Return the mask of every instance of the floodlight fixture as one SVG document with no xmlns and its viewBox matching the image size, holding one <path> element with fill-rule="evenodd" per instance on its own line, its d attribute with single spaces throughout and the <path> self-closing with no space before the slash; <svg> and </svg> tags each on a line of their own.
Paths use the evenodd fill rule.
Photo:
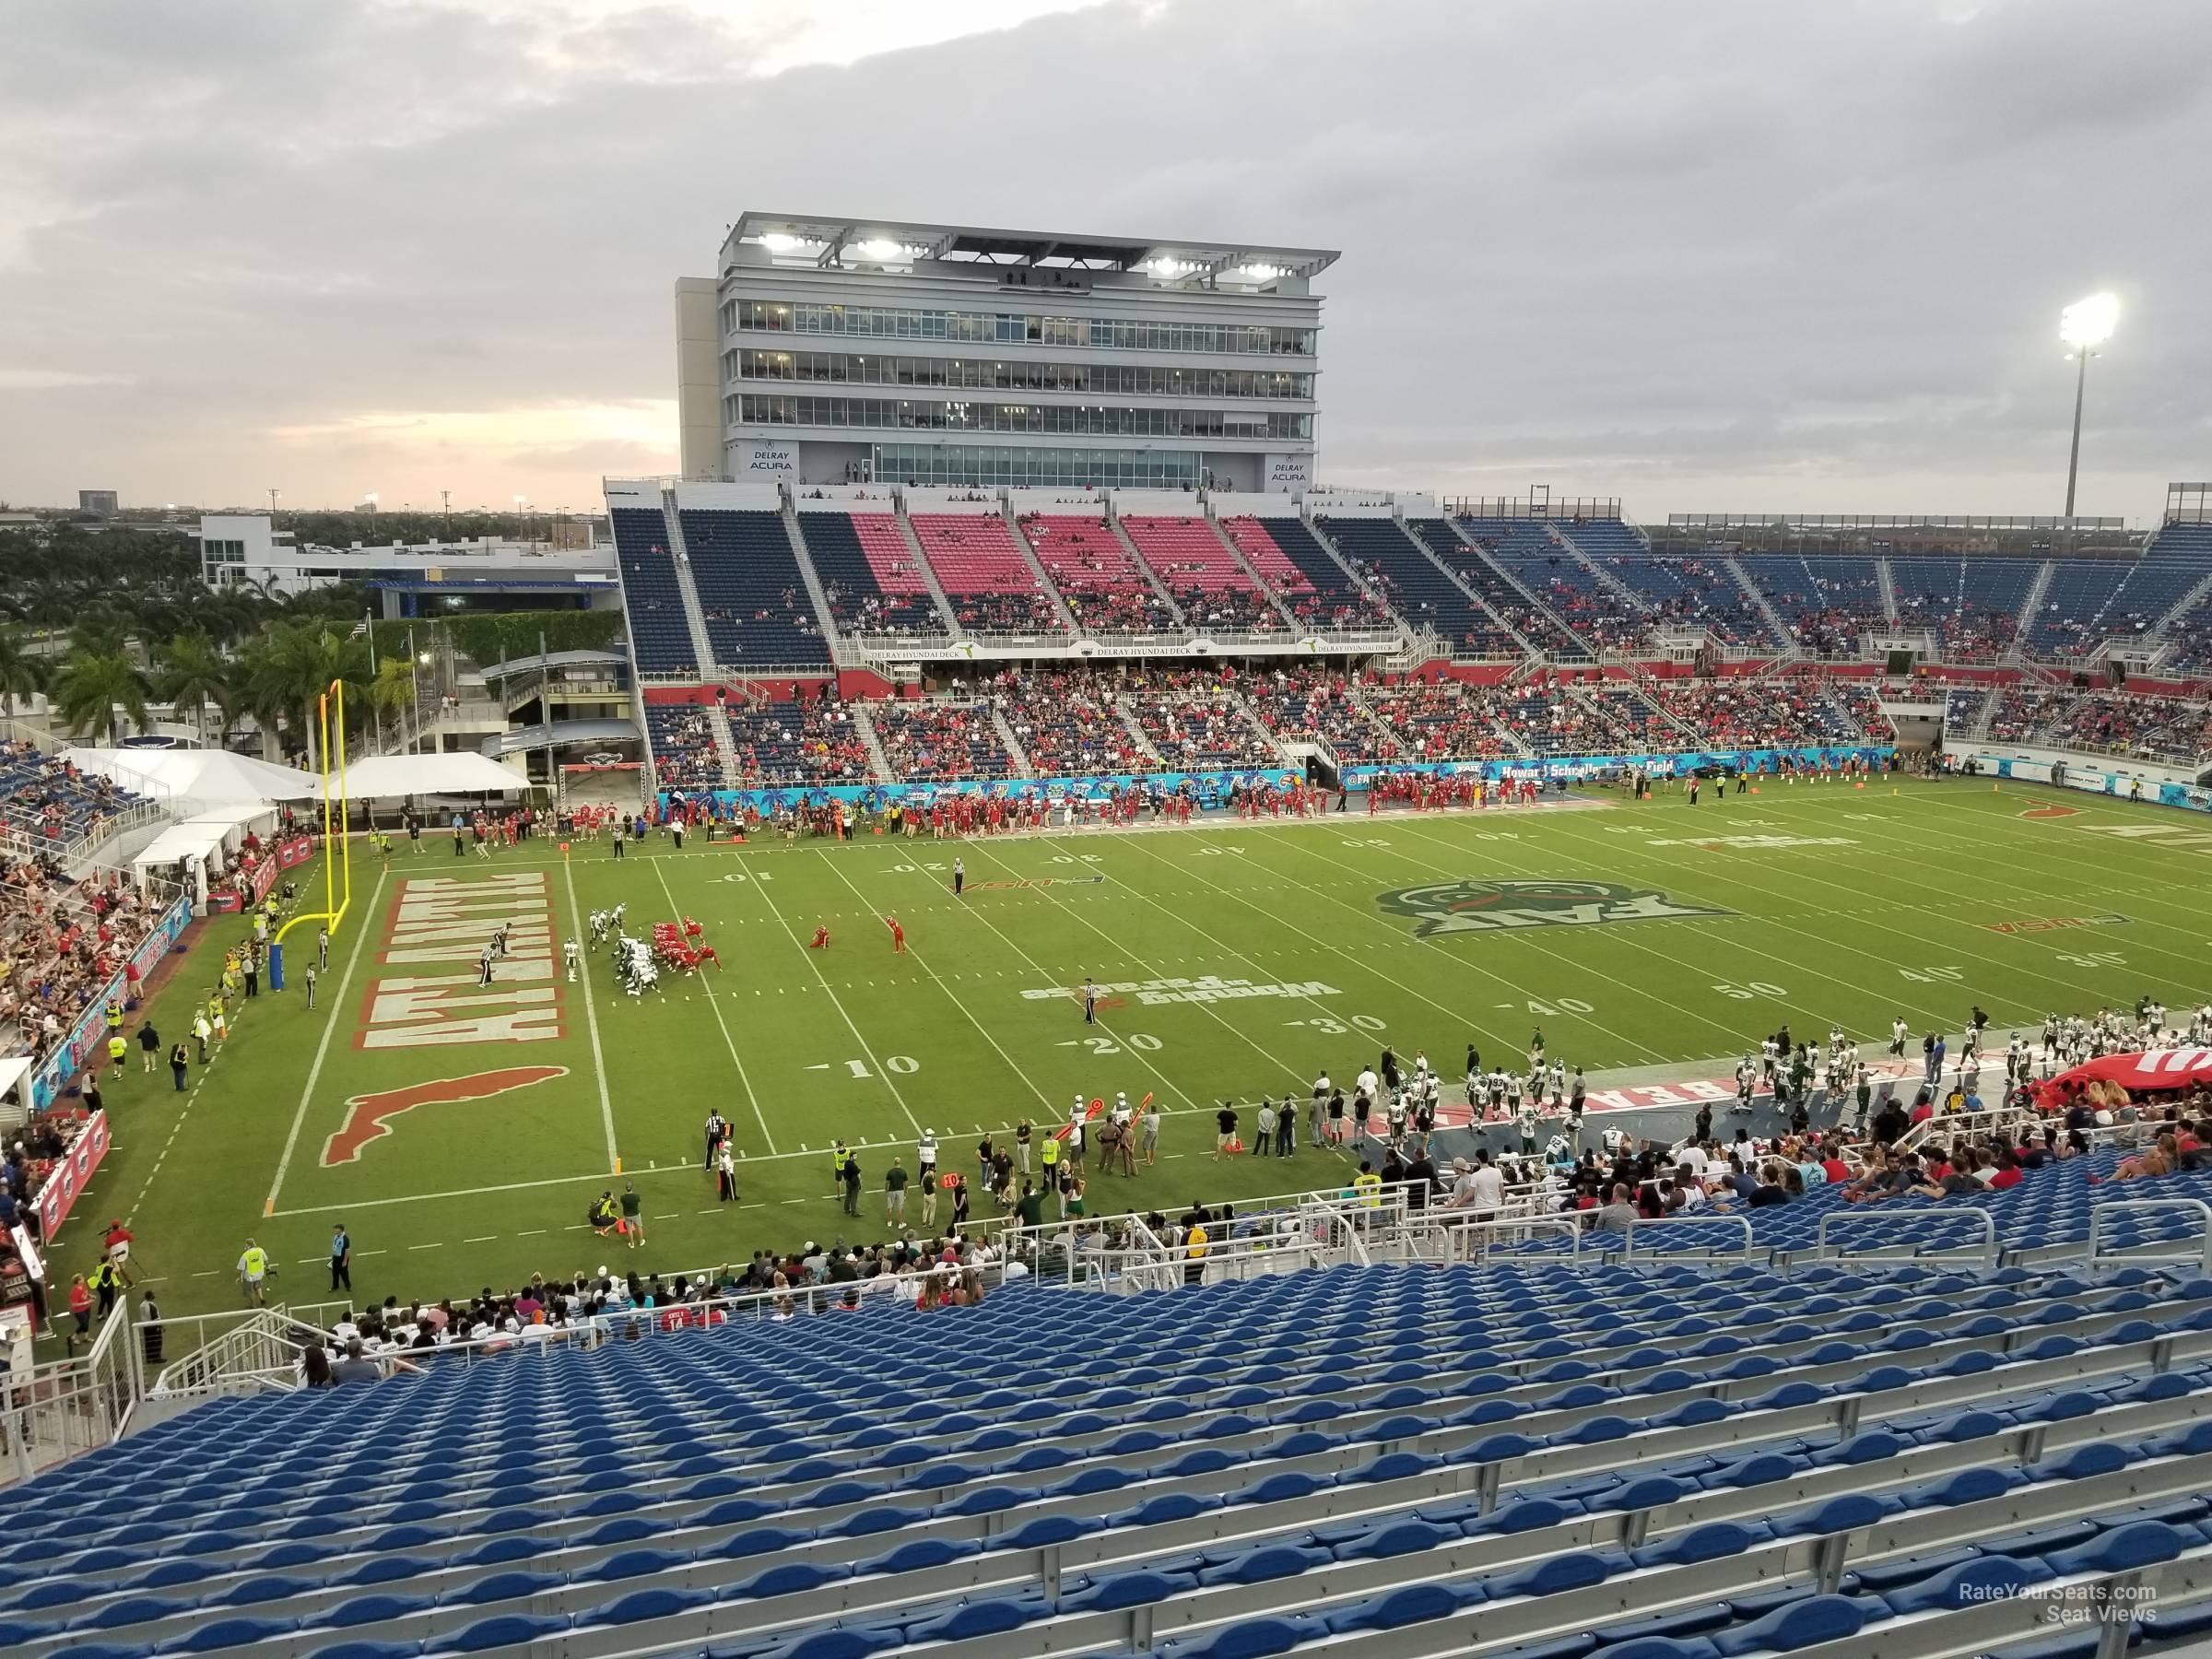
<svg viewBox="0 0 2212 1659">
<path fill-rule="evenodd" d="M 2077 380 L 2064 516 L 2070 525 L 2074 518 L 2086 385 L 2087 363 L 2100 347 L 2114 335 L 2121 304 L 2114 294 L 2102 290 L 2063 309 L 2060 331 L 2062 341 L 2073 348 L 2071 354 L 2077 364 Z"/>
<path fill-rule="evenodd" d="M 2060 335 L 2063 342 L 2078 350 L 2092 349 L 2109 340 L 2115 331 L 2120 311 L 2120 302 L 2115 295 L 2108 291 L 2091 295 L 2062 310 Z"/>
</svg>

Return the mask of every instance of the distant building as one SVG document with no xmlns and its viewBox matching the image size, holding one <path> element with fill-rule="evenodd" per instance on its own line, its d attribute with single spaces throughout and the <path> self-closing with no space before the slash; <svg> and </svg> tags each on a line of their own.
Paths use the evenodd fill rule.
<svg viewBox="0 0 2212 1659">
<path fill-rule="evenodd" d="M 112 490 L 78 490 L 78 512 L 104 519 L 114 517 L 120 510 L 119 492 Z"/>
<path fill-rule="evenodd" d="M 795 484 L 877 483 L 1302 492 L 1312 483 L 1321 300 L 1310 282 L 1338 257 L 1333 251 L 1253 245 L 1231 240 L 1194 242 L 746 212 L 724 240 L 717 276 L 677 283 L 679 426 L 686 478 Z"/>
<path fill-rule="evenodd" d="M 380 596 L 381 615 L 399 618 L 498 601 L 500 608 L 615 608 L 620 602 L 613 547 L 584 535 L 581 547 L 480 538 L 470 540 L 336 547 L 298 543 L 293 531 L 276 529 L 265 514 L 205 514 L 199 524 L 203 579 L 212 587 L 252 587 L 281 596 L 346 582 L 364 582 Z"/>
</svg>

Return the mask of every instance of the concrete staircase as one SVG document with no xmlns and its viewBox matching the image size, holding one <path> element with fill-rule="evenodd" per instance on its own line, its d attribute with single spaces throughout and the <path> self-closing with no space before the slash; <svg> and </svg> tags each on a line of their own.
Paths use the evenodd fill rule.
<svg viewBox="0 0 2212 1659">
<path fill-rule="evenodd" d="M 1265 582 L 1216 518 L 1209 506 L 1204 521 L 1241 571 L 1259 592 L 1267 596 L 1270 603 L 1294 634 L 1303 633 L 1304 626 L 1269 583 Z"/>
<path fill-rule="evenodd" d="M 1125 694 L 1117 690 L 1113 696 L 1113 705 L 1138 752 L 1155 766 L 1164 768 L 1166 763 L 1144 729 L 1141 723 L 1128 704 Z"/>
<path fill-rule="evenodd" d="M 1346 700 L 1384 743 L 1396 745 L 1402 755 L 1412 747 L 1412 739 L 1392 728 L 1365 700 L 1361 688 L 1355 684 L 1347 684 Z"/>
<path fill-rule="evenodd" d="M 2046 559 L 2040 562 L 2037 573 L 2021 601 L 2018 617 L 2019 643 L 2023 650 L 2055 574 L 2055 560 Z"/>
<path fill-rule="evenodd" d="M 1741 590 L 1769 626 L 1775 643 L 1784 649 L 1793 648 L 1794 641 L 1791 629 L 1753 581 L 1736 558 L 1730 556 L 1724 560 L 1725 567 Z"/>
<path fill-rule="evenodd" d="M 2212 571 L 2208 571 L 2147 630 L 2146 638 L 2152 642 L 2164 644 L 2171 629 L 2202 605 L 2212 599 Z"/>
<path fill-rule="evenodd" d="M 1003 518 L 1017 547 L 1044 592 L 1050 598 L 1065 629 L 1072 634 L 1080 634 L 1084 631 L 1066 601 L 1040 561 L 1009 505 L 1002 509 Z"/>
<path fill-rule="evenodd" d="M 1117 518 L 1109 516 L 1107 526 L 1125 553 L 1168 610 L 1177 627 L 1187 629 L 1192 626 L 1181 606 L 1161 578 L 1136 547 Z"/>
<path fill-rule="evenodd" d="M 1976 741 L 1986 740 L 2001 700 L 2004 686 L 1993 683 L 1985 688 L 1970 726 L 1970 736 Z"/>
<path fill-rule="evenodd" d="M 953 606 L 924 553 L 916 532 L 900 502 L 895 508 L 896 522 L 918 571 L 922 576 L 942 619 L 948 636 L 956 639 L 961 637 L 962 631 L 957 620 Z"/>
<path fill-rule="evenodd" d="M 724 787 L 739 787 L 740 774 L 735 749 L 734 735 L 724 708 L 720 702 L 710 702 L 704 706 L 705 717 L 714 742 Z"/>
<path fill-rule="evenodd" d="M 1512 637 L 1521 651 L 1532 656 L 1539 654 L 1534 643 L 1500 614 L 1475 589 L 1419 534 L 1406 526 L 1405 533 L 1413 545 L 1462 593 L 1474 606 Z M 1479 558 L 1479 552 L 1455 525 L 1450 525 L 1451 531 L 1460 547 L 1472 556 Z M 1316 529 L 1315 534 L 1325 547 L 1330 546 L 1323 533 Z"/>
<path fill-rule="evenodd" d="M 692 576 L 674 488 L 664 488 L 662 504 L 665 527 L 686 618 L 691 634 L 700 679 L 711 680 L 720 678 L 720 668 Z"/>
<path fill-rule="evenodd" d="M 841 638 L 834 620 L 826 589 L 814 564 L 793 502 L 786 493 L 782 504 L 782 518 L 795 557 L 795 560 L 834 659 Z"/>
<path fill-rule="evenodd" d="M 1232 696 L 1233 705 L 1242 716 L 1250 728 L 1277 757 L 1277 764 L 1286 766 L 1296 764 L 1284 748 L 1281 739 L 1262 721 L 1247 698 L 1240 691 Z"/>
<path fill-rule="evenodd" d="M 994 703 L 989 706 L 993 724 L 1012 762 L 1013 775 L 1024 779 L 1033 779 L 1038 775 L 1033 763 L 1017 736 L 1003 710 Z"/>
<path fill-rule="evenodd" d="M 1875 560 L 1879 588 L 1887 618 L 1891 626 L 1897 626 L 1901 619 L 1892 568 L 1888 558 L 1879 557 Z"/>
<path fill-rule="evenodd" d="M 1555 522 L 1547 520 L 1545 524 L 1547 533 L 1556 545 L 1572 557 L 1587 571 L 1597 584 L 1617 600 L 1641 615 L 1651 615 L 1652 607 L 1648 601 L 1616 575 L 1597 563 Z"/>
<path fill-rule="evenodd" d="M 865 701 L 854 701 L 849 705 L 855 728 L 869 757 L 874 782 L 888 783 L 896 782 L 895 774 Z"/>
</svg>

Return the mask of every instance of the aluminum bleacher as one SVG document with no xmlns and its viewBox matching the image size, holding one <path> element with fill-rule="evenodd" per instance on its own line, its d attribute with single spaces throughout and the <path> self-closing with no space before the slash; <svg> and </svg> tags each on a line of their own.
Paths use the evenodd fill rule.
<svg viewBox="0 0 2212 1659">
<path fill-rule="evenodd" d="M 831 656 L 780 512 L 771 511 L 682 508 L 680 521 L 693 580 L 719 665 L 735 670 L 828 666 Z"/>
<path fill-rule="evenodd" d="M 616 507 L 610 511 L 635 665 L 643 674 L 693 675 L 700 672 L 662 512 Z"/>
<path fill-rule="evenodd" d="M 1960 1266 L 1675 1259 L 1676 1248 L 1710 1251 L 1714 1228 L 1659 1221 L 1626 1236 L 1640 1260 L 1338 1266 L 1122 1296 L 1030 1282 L 924 1318 L 895 1294 L 850 1313 L 681 1329 L 666 1312 L 617 1313 L 585 1340 L 339 1390 L 218 1400 L 40 1477 L 0 1545 L 11 1647 L 36 1659 L 226 1652 L 368 1659 L 491 1653 L 799 1659 L 1017 1659 L 1039 1653 L 1134 1653 L 1162 1659 L 1437 1659 L 1465 1654 L 1728 1659 L 1769 1653 L 2068 1653 L 2144 1608 L 2141 1652 L 2201 1639 L 2212 1614 L 2212 1279 L 2176 1265 Z M 2099 1197 L 2081 1159 L 1957 1207 L 1991 1215 L 2009 1245 L 2085 1234 Z M 1760 1244 L 1797 1253 L 1841 1203 L 1814 1194 L 1748 1217 Z M 1953 1212 L 1930 1205 L 1881 1217 L 1897 1239 L 1936 1235 Z M 2112 1239 L 2153 1245 L 2174 1229 L 2130 1211 Z M 2173 1179 L 2172 1194 L 2212 1191 L 2210 1177 Z M 553 1433 L 560 1456 L 517 1455 Z"/>
<path fill-rule="evenodd" d="M 802 504 L 800 530 L 830 603 L 832 622 L 842 632 L 942 635 L 946 630 L 925 581 L 893 513 L 806 510 Z"/>
<path fill-rule="evenodd" d="M 1013 532 L 998 515 L 914 514 L 909 518 L 919 542 L 962 628 L 971 633 L 1065 634 L 1066 628 L 1053 600 L 1013 540 Z"/>
</svg>

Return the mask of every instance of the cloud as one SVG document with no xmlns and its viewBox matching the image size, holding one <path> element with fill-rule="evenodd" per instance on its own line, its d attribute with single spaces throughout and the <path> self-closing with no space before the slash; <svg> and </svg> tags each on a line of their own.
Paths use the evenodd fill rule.
<svg viewBox="0 0 2212 1659">
<path fill-rule="evenodd" d="M 32 392 L 98 386 L 123 386 L 131 383 L 126 377 L 81 373 L 66 371 L 0 366 L 0 392 Z"/>
<path fill-rule="evenodd" d="M 2059 306 L 2101 286 L 2127 300 L 2122 332 L 2093 371 L 2082 465 L 2085 511 L 2153 514 L 2164 478 L 2202 476 L 2212 340 L 2204 298 L 2212 231 L 2174 193 L 2188 156 L 2212 150 L 2212 8 L 2187 1 L 2013 0 L 1651 6 L 1636 0 L 370 0 L 347 7 L 206 0 L 182 9 L 90 0 L 14 18 L 0 82 L 0 363 L 68 381 L 0 382 L 0 497 L 60 500 L 91 477 L 142 500 L 408 498 L 588 500 L 601 473 L 673 466 L 671 281 L 709 268 L 725 227 L 746 207 L 1329 246 L 1319 442 L 1324 479 L 1477 493 L 1527 486 L 1628 496 L 1632 510 L 2052 511 L 2073 389 L 2053 336 Z"/>
</svg>

